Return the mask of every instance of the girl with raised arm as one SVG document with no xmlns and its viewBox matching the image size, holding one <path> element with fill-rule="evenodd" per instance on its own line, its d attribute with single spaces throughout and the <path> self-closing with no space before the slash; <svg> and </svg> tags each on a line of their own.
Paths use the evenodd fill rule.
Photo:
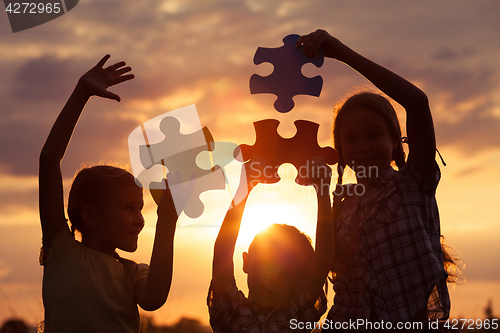
<svg viewBox="0 0 500 333">
<path fill-rule="evenodd" d="M 98 64 L 81 77 L 75 89 L 55 122 L 40 154 L 39 175 L 39 205 L 43 239 L 40 261 L 44 267 L 43 286 L 43 297 L 45 312 L 44 329 L 45 333 L 92 332 L 139 332 L 139 316 L 137 304 L 146 310 L 155 310 L 162 306 L 168 297 L 172 278 L 173 242 L 177 216 L 170 192 L 166 190 L 158 209 L 158 218 L 156 233 L 150 265 L 136 263 L 118 256 L 116 248 L 133 253 L 137 248 L 138 236 L 145 224 L 141 211 L 143 207 L 143 194 L 133 175 L 123 169 L 106 165 L 99 165 L 82 169 L 73 181 L 68 200 L 68 215 L 71 225 L 70 229 L 64 212 L 63 183 L 60 165 L 80 115 L 89 99 L 93 95 L 120 101 L 119 96 L 107 90 L 111 86 L 133 79 L 130 67 L 125 67 L 125 61 L 104 67 L 110 56 L 106 55 Z M 74 234 L 77 229 L 81 234 L 81 242 L 77 241 Z"/>
</svg>

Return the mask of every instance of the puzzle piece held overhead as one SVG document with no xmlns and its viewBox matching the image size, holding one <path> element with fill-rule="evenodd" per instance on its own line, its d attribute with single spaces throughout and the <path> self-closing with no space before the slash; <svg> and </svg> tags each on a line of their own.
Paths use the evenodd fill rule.
<svg viewBox="0 0 500 333">
<path fill-rule="evenodd" d="M 284 45 L 278 48 L 267 48 L 259 47 L 256 52 L 254 58 L 254 63 L 258 65 L 265 62 L 273 63 L 274 67 L 273 73 L 265 77 L 255 74 L 250 77 L 250 90 L 252 94 L 265 93 L 271 93 L 276 95 L 277 99 L 274 105 L 275 109 L 282 113 L 290 112 L 295 104 L 292 98 L 296 95 L 309 95 L 318 97 L 321 91 L 323 82 L 322 78 L 318 76 L 311 78 L 304 76 L 301 71 L 303 65 L 307 63 L 312 63 L 317 67 L 321 67 L 324 60 L 323 52 L 320 48 L 320 54 L 314 58 L 308 58 L 301 50 L 296 48 L 296 42 L 300 35 L 287 35 L 283 40 Z"/>
<path fill-rule="evenodd" d="M 165 117 L 160 124 L 160 130 L 164 133 L 166 137 L 164 141 L 154 144 L 139 147 L 141 161 L 145 167 L 150 168 L 155 165 L 161 164 L 167 168 L 169 173 L 176 176 L 169 179 L 169 186 L 172 192 L 175 205 L 178 215 L 183 211 L 189 218 L 196 218 L 202 215 L 204 210 L 204 205 L 199 197 L 201 193 L 211 190 L 224 190 L 226 184 L 224 174 L 220 167 L 216 166 L 208 170 L 199 168 L 196 162 L 196 158 L 201 152 L 208 151 L 210 143 L 209 141 L 213 141 L 207 127 L 196 132 L 186 135 L 179 132 L 180 126 L 178 120 L 172 117 Z M 167 157 L 165 153 L 171 145 L 179 143 L 194 138 L 201 146 L 195 147 Z M 151 191 L 156 203 L 160 201 L 162 192 L 158 191 Z M 177 174 L 180 178 L 176 178 Z"/>
<path fill-rule="evenodd" d="M 268 119 L 254 122 L 256 137 L 255 145 L 251 146 L 243 144 L 239 146 L 245 162 L 256 156 L 258 156 L 266 161 L 268 165 L 272 167 L 276 170 L 284 163 L 292 163 L 299 172 L 295 182 L 300 185 L 308 185 L 307 174 L 302 173 L 300 168 L 306 166 L 307 161 L 316 157 L 323 157 L 328 165 L 332 165 L 338 162 L 338 153 L 331 147 L 320 147 L 317 141 L 317 136 L 319 125 L 316 123 L 304 120 L 298 120 L 294 122 L 298 132 L 291 138 L 282 138 L 277 131 L 279 125 L 279 121 L 274 119 Z M 280 180 L 275 171 L 263 174 L 247 174 L 248 178 L 258 179 L 260 183 L 272 184 Z"/>
<path fill-rule="evenodd" d="M 222 169 L 218 166 L 214 166 L 208 170 L 200 169 L 196 163 L 196 158 L 199 153 L 210 150 L 210 143 L 213 143 L 213 139 L 207 128 L 201 128 L 195 106 L 191 105 L 154 118 L 135 129 L 129 137 L 129 147 L 134 174 L 141 183 L 144 188 L 150 188 L 154 199 L 158 203 L 165 188 L 163 180 L 165 176 L 165 167 L 173 177 L 169 177 L 168 184 L 171 191 L 178 216 L 183 211 L 190 218 L 200 217 L 204 211 L 204 205 L 200 197 L 201 193 L 212 190 L 224 190 L 226 185 L 225 179 Z"/>
<path fill-rule="evenodd" d="M 205 170 L 198 167 L 194 161 L 199 153 L 210 149 L 210 143 L 213 139 L 207 127 L 186 135 L 180 132 L 180 123 L 178 119 L 169 116 L 162 119 L 159 125 L 159 130 L 164 134 L 165 138 L 163 141 L 153 144 L 143 145 L 139 147 L 139 154 L 142 165 L 147 169 L 156 164 L 161 164 L 165 166 L 171 174 L 181 169 L 183 176 L 183 181 L 189 181 L 194 173 L 195 178 L 201 177 L 211 172 L 210 170 Z M 182 150 L 178 151 L 180 146 Z"/>
</svg>

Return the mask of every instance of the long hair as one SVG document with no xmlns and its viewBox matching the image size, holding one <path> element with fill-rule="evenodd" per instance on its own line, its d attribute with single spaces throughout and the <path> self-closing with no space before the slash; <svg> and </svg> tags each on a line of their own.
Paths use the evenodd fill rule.
<svg viewBox="0 0 500 333">
<path fill-rule="evenodd" d="M 460 264 L 464 262 L 456 256 L 453 252 L 451 247 L 445 243 L 445 239 L 443 235 L 441 235 L 441 248 L 443 255 L 444 268 L 448 274 L 447 283 L 456 283 L 461 282 L 465 280 L 461 274 Z"/>
</svg>

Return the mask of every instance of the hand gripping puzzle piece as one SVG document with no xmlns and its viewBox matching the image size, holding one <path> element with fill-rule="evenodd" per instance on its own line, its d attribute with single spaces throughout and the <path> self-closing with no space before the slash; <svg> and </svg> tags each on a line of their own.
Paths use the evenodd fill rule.
<svg viewBox="0 0 500 333">
<path fill-rule="evenodd" d="M 303 65 L 307 63 L 312 63 L 317 67 L 321 67 L 324 60 L 323 52 L 320 48 L 320 54 L 314 58 L 308 58 L 301 49 L 296 48 L 296 42 L 300 36 L 298 35 L 287 35 L 283 40 L 284 45 L 278 48 L 267 48 L 259 47 L 256 52 L 254 58 L 254 63 L 257 65 L 266 62 L 272 63 L 274 67 L 273 73 L 265 77 L 255 74 L 250 77 L 250 88 L 251 94 L 266 93 L 276 94 L 277 99 L 274 105 L 275 109 L 282 113 L 290 112 L 295 104 L 292 98 L 296 95 L 309 95 L 318 97 L 321 91 L 323 82 L 322 78 L 318 76 L 311 78 L 304 76 L 301 71 Z"/>
<path fill-rule="evenodd" d="M 196 218 L 202 215 L 204 210 L 204 205 L 200 198 L 200 194 L 206 191 L 218 189 L 225 190 L 225 183 L 223 171 L 219 166 L 215 166 L 209 170 L 200 169 L 196 163 L 196 157 L 199 153 L 210 149 L 210 143 L 214 141 L 207 128 L 201 128 L 195 106 L 191 105 L 156 117 L 146 122 L 134 130 L 129 137 L 129 150 L 134 174 L 144 188 L 150 188 L 154 199 L 158 204 L 165 185 L 163 181 L 165 177 L 165 167 L 172 177 L 167 178 L 178 216 L 183 211 L 189 218 Z"/>
<path fill-rule="evenodd" d="M 247 177 L 251 179 L 256 179 L 260 183 L 265 183 L 270 184 L 278 182 L 280 179 L 277 173 L 277 169 L 284 163 L 292 163 L 298 171 L 298 175 L 295 180 L 298 185 L 308 185 L 308 175 L 301 169 L 307 166 L 307 161 L 316 157 L 323 157 L 328 165 L 332 165 L 338 162 L 338 153 L 331 147 L 320 147 L 317 141 L 317 136 L 319 125 L 316 123 L 304 120 L 298 120 L 294 122 L 297 129 L 295 136 L 291 138 L 282 138 L 277 131 L 279 125 L 279 121 L 274 119 L 267 119 L 255 122 L 254 123 L 256 138 L 255 144 L 251 146 L 243 144 L 239 146 L 244 161 L 248 161 L 255 156 L 262 158 L 274 170 L 269 172 L 261 172 L 257 170 L 250 170 L 255 172 L 247 173 Z"/>
</svg>

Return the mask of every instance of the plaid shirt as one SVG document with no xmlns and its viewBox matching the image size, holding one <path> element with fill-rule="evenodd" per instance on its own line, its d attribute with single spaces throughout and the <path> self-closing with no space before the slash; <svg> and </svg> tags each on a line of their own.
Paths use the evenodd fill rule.
<svg viewBox="0 0 500 333">
<path fill-rule="evenodd" d="M 376 185 L 361 196 L 348 196 L 342 201 L 341 211 L 337 224 L 337 249 L 334 269 L 336 273 L 334 284 L 335 296 L 333 305 L 328 315 L 329 319 L 340 322 L 359 319 L 364 319 L 372 322 L 389 321 L 393 323 L 411 321 L 427 305 L 429 319 L 445 319 L 449 317 L 450 303 L 446 280 L 448 275 L 444 268 L 440 239 L 440 224 L 435 192 L 440 176 L 440 171 L 436 164 L 435 186 L 423 180 L 410 160 L 400 171 L 396 171 L 391 167 L 381 173 Z"/>
<path fill-rule="evenodd" d="M 277 307 L 270 313 L 266 316 L 260 310 L 259 306 L 249 299 L 239 290 L 238 290 L 235 282 L 229 285 L 216 304 L 212 303 L 213 294 L 210 287 L 207 303 L 209 307 L 210 323 L 214 333 L 231 333 L 235 332 L 242 333 L 270 333 L 293 332 L 310 332 L 311 329 L 302 330 L 298 329 L 292 329 L 291 320 L 296 319 L 296 323 L 309 323 L 318 322 L 321 316 L 326 310 L 326 298 L 323 292 L 316 298 L 306 293 L 301 283 L 292 299 L 285 304 Z"/>
</svg>

